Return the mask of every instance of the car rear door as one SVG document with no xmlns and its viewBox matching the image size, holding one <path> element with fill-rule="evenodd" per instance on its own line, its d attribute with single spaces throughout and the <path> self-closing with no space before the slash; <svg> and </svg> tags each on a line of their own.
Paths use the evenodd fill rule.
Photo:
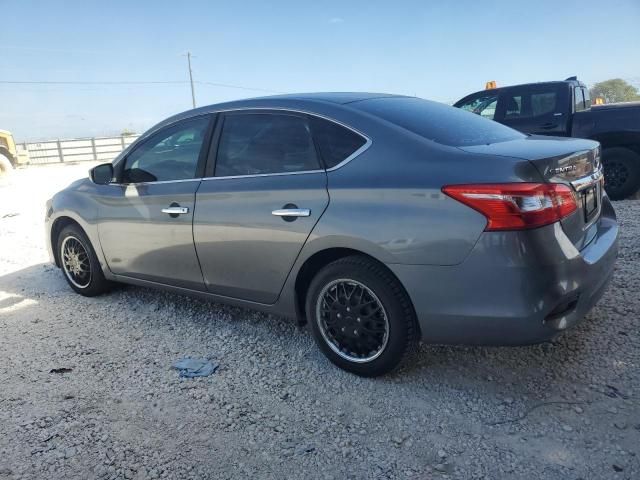
<svg viewBox="0 0 640 480">
<path fill-rule="evenodd" d="M 193 231 L 198 256 L 207 290 L 218 295 L 269 304 L 276 301 L 292 266 L 313 228 L 328 204 L 327 179 L 312 138 L 307 115 L 284 111 L 246 110 L 222 113 L 217 125 L 205 178 L 197 192 Z"/>
<path fill-rule="evenodd" d="M 526 85 L 506 88 L 501 91 L 495 118 L 499 122 L 525 133 L 546 135 L 563 136 L 568 135 L 569 114 L 571 110 L 568 89 L 563 83 L 548 83 L 550 84 Z"/>
<path fill-rule="evenodd" d="M 211 133 L 211 115 L 204 115 L 175 123 L 160 130 L 138 145 L 116 167 L 117 182 L 108 185 L 98 198 L 100 222 L 98 226 L 100 241 L 109 268 L 114 274 L 180 287 L 205 291 L 204 284 L 193 241 L 192 225 L 195 202 L 195 195 L 201 180 Z"/>
</svg>

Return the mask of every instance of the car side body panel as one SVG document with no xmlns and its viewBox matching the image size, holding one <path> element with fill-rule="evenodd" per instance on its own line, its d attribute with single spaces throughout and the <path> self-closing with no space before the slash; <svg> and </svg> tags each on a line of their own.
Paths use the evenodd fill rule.
<svg viewBox="0 0 640 480">
<path fill-rule="evenodd" d="M 128 153 L 157 130 L 179 120 L 198 115 L 242 109 L 279 109 L 324 117 L 363 133 L 370 145 L 356 157 L 336 168 L 309 174 L 287 174 L 273 178 L 275 193 L 266 192 L 268 186 L 220 178 L 202 180 L 196 193 L 193 232 L 198 267 L 204 272 L 203 288 L 158 277 L 133 277 L 110 270 L 101 246 L 100 213 L 108 185 L 100 186 L 83 179 L 54 197 L 46 222 L 49 234 L 56 218 L 66 215 L 79 223 L 91 240 L 108 279 L 178 292 L 295 318 L 301 311 L 295 288 L 299 272 L 311 257 L 324 250 L 340 248 L 363 253 L 386 265 L 401 282 L 414 304 L 424 341 L 436 343 L 527 343 L 544 340 L 581 318 L 601 294 L 612 271 L 616 252 L 617 225 L 608 198 L 592 241 L 579 252 L 564 233 L 560 223 L 524 232 L 485 232 L 486 220 L 482 214 L 441 193 L 442 186 L 450 184 L 545 181 L 530 159 L 518 157 L 511 148 L 490 153 L 491 147 L 465 149 L 439 144 L 345 103 L 359 100 L 343 94 L 334 101 L 326 99 L 278 97 L 235 102 L 196 109 L 165 120 L 147 132 L 113 162 L 116 171 Z M 291 200 L 300 208 L 311 208 L 312 216 L 288 223 L 270 214 Z M 571 312 L 546 318 L 568 300 Z M 278 196 L 277 188 L 286 189 L 282 179 L 287 179 L 288 196 Z M 305 184 L 306 176 L 316 180 Z M 283 243 L 273 248 L 268 243 Z"/>
<path fill-rule="evenodd" d="M 103 252 L 110 270 L 113 274 L 173 284 L 177 286 L 199 290 L 204 290 L 204 284 L 193 240 L 192 224 L 195 206 L 195 193 L 201 181 L 195 179 L 190 181 L 163 182 L 143 184 L 117 185 L 106 185 L 107 189 L 100 189 L 93 198 L 97 205 L 100 219 L 98 229 Z M 178 215 L 169 215 L 161 211 L 173 204 L 187 209 L 186 213 Z"/>
<path fill-rule="evenodd" d="M 320 171 L 309 173 L 285 175 L 270 175 L 238 178 L 220 177 L 204 180 L 197 193 L 196 209 L 193 228 L 193 235 L 207 290 L 212 293 L 263 303 L 275 303 L 289 272 L 315 224 L 321 217 L 329 201 L 326 185 L 326 172 Z M 288 206 L 309 210 L 309 216 L 293 217 L 280 217 L 271 213 Z"/>
<path fill-rule="evenodd" d="M 89 178 L 76 180 L 68 187 L 55 195 L 47 206 L 45 214 L 45 236 L 50 260 L 55 264 L 57 257 L 55 239 L 52 238 L 53 229 L 57 226 L 57 222 L 71 220 L 80 225 L 93 245 L 98 259 L 106 277 L 111 275 L 101 247 L 98 229 L 98 207 L 94 200 L 93 195 L 97 190 L 108 186 L 99 186 L 92 183 Z"/>
</svg>

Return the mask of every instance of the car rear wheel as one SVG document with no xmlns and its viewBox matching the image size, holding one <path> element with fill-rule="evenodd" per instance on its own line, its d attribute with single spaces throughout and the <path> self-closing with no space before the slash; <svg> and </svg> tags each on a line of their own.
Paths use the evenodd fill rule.
<svg viewBox="0 0 640 480">
<path fill-rule="evenodd" d="M 98 259 L 90 242 L 80 227 L 72 224 L 63 228 L 58 237 L 57 246 L 61 268 L 68 283 L 74 291 L 85 296 L 95 296 L 105 292 L 110 288 L 110 282 L 105 279 Z"/>
<path fill-rule="evenodd" d="M 605 188 L 608 195 L 615 200 L 620 200 L 628 197 L 637 192 L 640 188 L 640 155 L 627 148 L 621 147 L 614 147 L 603 150 L 603 162 L 605 178 Z"/>
<path fill-rule="evenodd" d="M 408 348 L 414 340 L 416 329 L 416 319 L 408 296 L 400 284 L 385 267 L 365 257 L 351 256 L 337 260 L 324 267 L 312 280 L 306 300 L 306 310 L 316 343 L 329 360 L 341 368 L 361 376 L 372 377 L 382 375 L 394 369 L 401 361 Z"/>
</svg>

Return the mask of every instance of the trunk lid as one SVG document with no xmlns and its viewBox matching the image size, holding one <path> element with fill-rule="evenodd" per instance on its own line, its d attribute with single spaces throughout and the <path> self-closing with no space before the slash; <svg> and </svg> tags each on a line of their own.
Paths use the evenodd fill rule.
<svg viewBox="0 0 640 480">
<path fill-rule="evenodd" d="M 566 184 L 574 190 L 578 210 L 561 221 L 565 234 L 579 250 L 585 247 L 595 235 L 597 226 L 595 224 L 600 216 L 603 191 L 603 177 L 600 156 L 600 147 L 597 142 L 579 139 L 530 136 L 525 139 L 478 146 L 459 147 L 467 152 L 512 157 L 529 160 L 535 167 L 546 182 Z"/>
</svg>

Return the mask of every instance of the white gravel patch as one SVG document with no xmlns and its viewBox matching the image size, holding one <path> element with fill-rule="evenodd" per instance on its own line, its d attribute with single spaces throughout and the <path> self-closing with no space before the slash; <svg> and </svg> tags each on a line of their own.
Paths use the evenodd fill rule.
<svg viewBox="0 0 640 480">
<path fill-rule="evenodd" d="M 90 165 L 35 167 L 17 170 L 9 183 L 0 184 L 0 479 L 311 478 L 413 478 L 640 479 L 640 201 L 615 202 L 622 229 L 620 257 L 614 279 L 603 299 L 582 324 L 548 344 L 515 348 L 421 347 L 398 373 L 378 379 L 362 379 L 334 368 L 316 349 L 308 332 L 281 318 L 142 288 L 124 287 L 92 300 L 72 293 L 59 270 L 47 262 L 43 231 L 44 203 L 51 194 L 87 172 Z M 184 356 L 211 357 L 221 364 L 218 372 L 207 378 L 181 379 L 170 364 Z M 54 368 L 71 368 L 69 373 L 49 373 Z"/>
</svg>

